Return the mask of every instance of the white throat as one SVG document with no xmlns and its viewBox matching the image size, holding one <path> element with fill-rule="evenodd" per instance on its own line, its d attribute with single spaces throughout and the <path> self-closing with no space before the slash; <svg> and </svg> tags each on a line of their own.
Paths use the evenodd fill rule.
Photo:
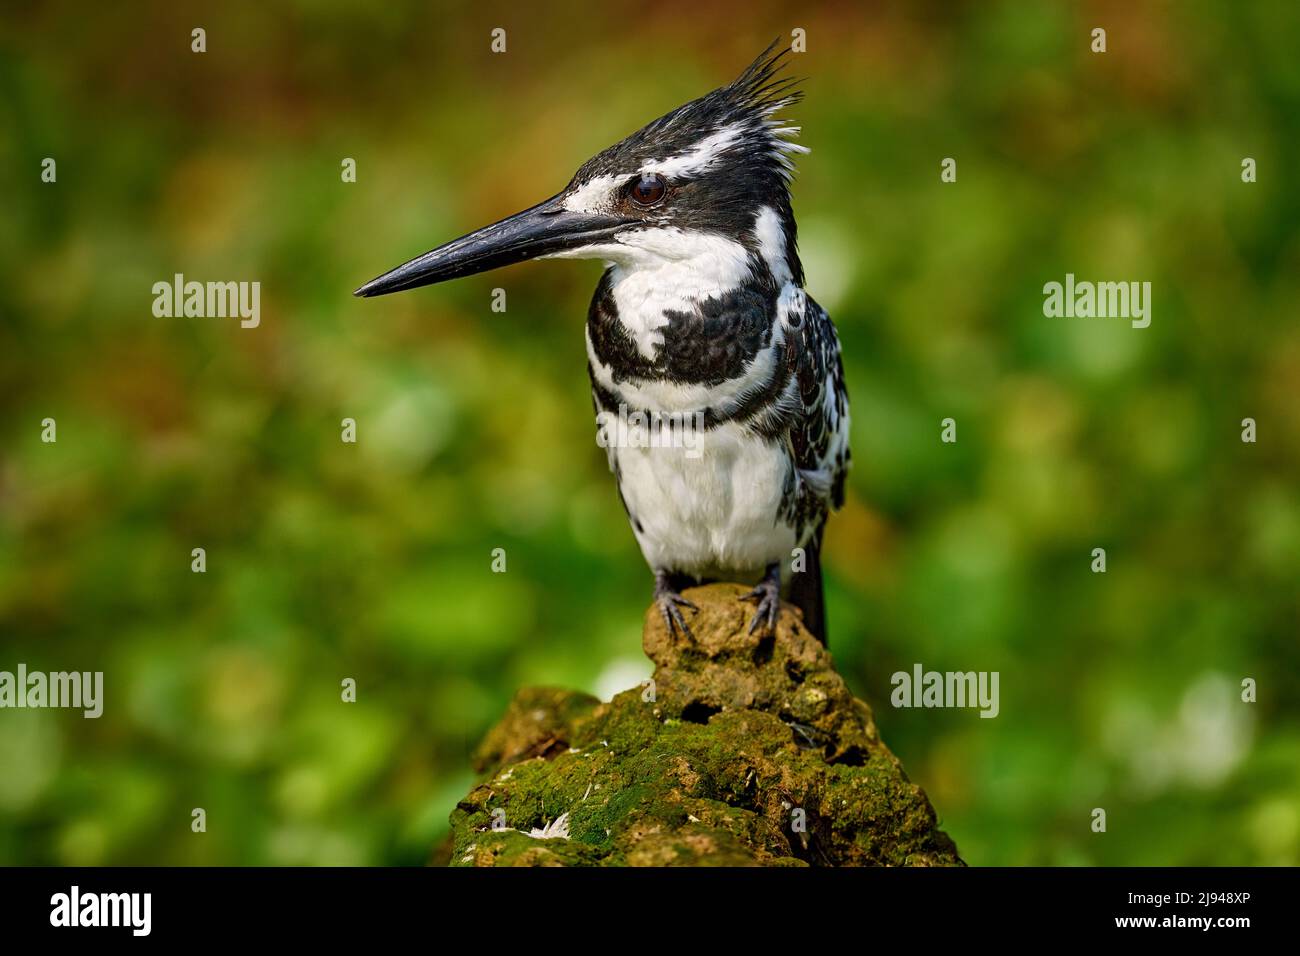
<svg viewBox="0 0 1300 956">
<path fill-rule="evenodd" d="M 650 227 L 621 234 L 612 242 L 561 254 L 557 257 L 603 258 L 611 268 L 611 289 L 620 321 L 644 357 L 652 361 L 663 342 L 662 328 L 670 321 L 665 313 L 690 311 L 697 302 L 734 290 L 752 275 L 749 254 L 742 244 L 719 235 L 667 227 Z"/>
</svg>

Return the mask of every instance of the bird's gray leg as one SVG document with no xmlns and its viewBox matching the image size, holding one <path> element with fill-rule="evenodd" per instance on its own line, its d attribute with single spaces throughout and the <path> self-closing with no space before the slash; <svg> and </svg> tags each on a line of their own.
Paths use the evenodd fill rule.
<svg viewBox="0 0 1300 956">
<path fill-rule="evenodd" d="M 780 606 L 780 562 L 768 564 L 763 580 L 742 600 L 753 600 L 757 602 L 757 607 L 747 632 L 752 634 L 762 625 L 766 631 L 774 631 L 777 616 Z"/>
<path fill-rule="evenodd" d="M 670 572 L 663 569 L 655 569 L 654 602 L 660 611 L 671 635 L 679 628 L 686 637 L 693 637 L 679 608 L 685 608 L 698 612 L 698 607 L 681 595 L 672 584 Z"/>
</svg>

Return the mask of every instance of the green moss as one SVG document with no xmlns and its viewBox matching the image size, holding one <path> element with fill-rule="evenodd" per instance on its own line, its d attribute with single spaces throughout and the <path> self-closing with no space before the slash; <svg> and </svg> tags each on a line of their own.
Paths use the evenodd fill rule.
<svg viewBox="0 0 1300 956">
<path fill-rule="evenodd" d="M 880 740 L 868 707 L 850 695 L 824 648 L 803 629 L 795 613 L 784 608 L 775 634 L 764 638 L 747 634 L 748 613 L 736 585 L 716 585 L 688 592 L 701 611 L 692 618 L 692 637 L 668 633 L 655 613 L 647 617 L 645 649 L 656 665 L 652 693 L 635 687 L 603 705 L 586 695 L 548 688 L 522 690 L 477 751 L 474 764 L 485 776 L 452 813 L 452 865 L 959 865 L 954 844 L 935 826 L 935 814 L 924 793 L 907 779 L 897 761 Z M 534 834 L 564 818 L 568 836 L 545 838 Z"/>
</svg>

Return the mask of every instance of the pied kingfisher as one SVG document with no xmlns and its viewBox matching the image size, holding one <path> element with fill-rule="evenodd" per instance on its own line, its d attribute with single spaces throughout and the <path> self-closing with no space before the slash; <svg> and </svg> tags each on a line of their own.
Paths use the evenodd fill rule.
<svg viewBox="0 0 1300 956">
<path fill-rule="evenodd" d="M 789 189 L 798 128 L 785 125 L 776 114 L 799 99 L 795 80 L 780 75 L 786 51 L 773 43 L 734 82 L 672 111 L 585 162 L 564 190 L 540 204 L 436 248 L 363 285 L 355 294 L 367 297 L 410 289 L 536 258 L 593 258 L 607 263 L 588 312 L 586 331 L 588 368 L 598 420 L 612 416 L 656 424 L 662 435 L 694 428 L 693 441 L 603 441 L 631 527 L 655 578 L 655 601 L 669 628 L 690 631 L 684 611 L 698 610 L 679 593 L 690 582 L 744 576 L 762 581 L 746 597 L 758 603 L 749 630 L 774 628 L 784 568 L 790 581 L 788 592 L 812 633 L 827 640 L 819 552 L 828 512 L 842 504 L 848 460 L 849 413 L 837 333 L 826 312 L 805 294 Z"/>
</svg>

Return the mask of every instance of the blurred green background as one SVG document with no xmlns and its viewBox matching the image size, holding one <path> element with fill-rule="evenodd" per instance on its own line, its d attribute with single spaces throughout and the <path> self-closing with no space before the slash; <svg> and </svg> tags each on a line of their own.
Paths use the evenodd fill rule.
<svg viewBox="0 0 1300 956">
<path fill-rule="evenodd" d="M 1299 6 L 1293 3 L 642 4 L 621 0 L 529 10 L 473 3 L 47 4 L 3 14 L 0 49 L 0 668 L 104 670 L 104 717 L 54 711 L 0 711 L 0 863 L 421 864 L 471 781 L 466 755 L 520 685 L 553 683 L 610 695 L 646 675 L 639 630 L 651 587 L 594 436 L 581 327 L 599 263 L 536 263 L 384 300 L 353 300 L 352 288 L 415 254 L 556 192 L 587 156 L 668 109 L 730 80 L 771 38 L 806 30 L 803 158 L 794 193 L 809 289 L 838 321 L 852 400 L 854 467 L 848 504 L 827 532 L 831 645 L 839 665 L 971 864 L 1294 864 L 1300 861 L 1300 375 Z M 889 707 L 890 675 L 914 665 L 1001 672 L 1001 716 Z M 1153 323 L 1044 318 L 1041 286 L 1065 276 L 1153 282 Z M 241 330 L 236 320 L 153 317 L 151 286 L 180 272 L 193 279 L 261 281 L 261 327 Z M 1108 53 L 1089 52 L 1092 27 L 1108 29 Z M 1258 703 L 1239 701 L 1241 678 L 1259 680 Z M 1108 573 L 1089 572 L 1092 548 L 1108 549 Z M 191 548 L 207 548 L 207 574 L 190 573 Z M 958 420 L 958 444 L 938 441 L 945 416 Z M 358 420 L 357 444 L 340 442 L 341 418 Z M 339 702 L 342 678 L 359 682 L 358 703 Z M 1108 810 L 1108 833 L 1090 832 L 1092 807 Z M 191 808 L 206 808 L 208 832 L 190 833 Z M 958 182 L 940 183 L 940 161 L 957 158 Z M 507 53 L 488 51 L 493 27 L 507 29 Z M 1259 442 L 1241 443 L 1242 418 L 1258 420 Z M 490 312 L 492 288 L 508 290 L 508 312 Z M 1245 156 L 1258 160 L 1259 183 L 1241 183 Z M 57 184 L 39 181 L 45 156 L 57 159 Z M 57 419 L 58 443 L 40 442 L 44 417 Z M 192 28 L 207 30 L 207 53 L 190 52 Z M 496 547 L 507 549 L 508 574 L 489 571 Z M 357 160 L 357 183 L 340 181 L 344 157 Z"/>
</svg>

